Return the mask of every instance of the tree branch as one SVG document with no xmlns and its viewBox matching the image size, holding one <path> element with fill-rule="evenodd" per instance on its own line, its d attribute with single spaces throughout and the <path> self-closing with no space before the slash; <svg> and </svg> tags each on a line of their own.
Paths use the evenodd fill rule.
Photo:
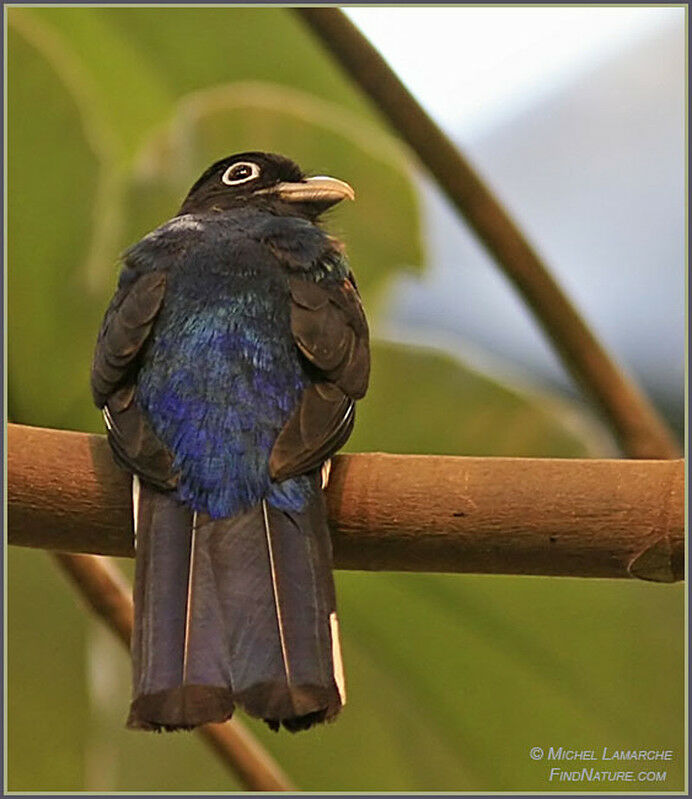
<svg viewBox="0 0 692 799">
<path fill-rule="evenodd" d="M 593 397 L 614 430 L 626 455 L 637 458 L 680 458 L 680 451 L 672 433 L 640 390 L 613 361 L 583 319 L 517 225 L 456 146 L 425 112 L 373 46 L 338 8 L 299 7 L 294 10 L 312 30 L 350 76 L 370 98 L 396 131 L 411 147 L 526 301 L 571 374 Z"/>
<path fill-rule="evenodd" d="M 89 606 L 101 619 L 124 645 L 129 648 L 133 624 L 133 610 L 130 596 L 131 590 L 117 569 L 107 561 L 91 555 L 77 555 L 58 552 L 53 555 L 57 563 Z M 252 791 L 290 791 L 294 789 L 284 772 L 247 729 L 235 717 L 223 724 L 208 724 L 198 728 L 198 732 L 236 776 L 244 787 Z"/>
<path fill-rule="evenodd" d="M 337 568 L 358 569 L 523 574 L 592 577 L 635 577 L 669 583 L 684 578 L 684 461 L 654 461 L 407 456 L 373 453 L 335 457 L 327 497 Z M 115 466 L 104 436 L 11 425 L 8 429 L 9 543 L 57 550 L 131 556 L 133 552 L 130 476 Z"/>
</svg>

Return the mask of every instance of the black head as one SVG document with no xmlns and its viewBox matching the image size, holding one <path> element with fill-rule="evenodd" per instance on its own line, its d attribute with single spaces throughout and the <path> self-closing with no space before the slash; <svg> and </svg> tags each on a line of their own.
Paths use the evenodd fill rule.
<svg viewBox="0 0 692 799">
<path fill-rule="evenodd" d="M 263 208 L 275 214 L 305 217 L 313 221 L 327 209 L 346 197 L 354 200 L 354 193 L 350 186 L 342 181 L 326 177 L 306 177 L 301 170 L 292 160 L 276 154 L 259 152 L 245 152 L 222 159 L 208 168 L 192 187 L 181 208 L 180 213 L 192 213 L 216 210 L 220 211 L 250 205 Z"/>
</svg>

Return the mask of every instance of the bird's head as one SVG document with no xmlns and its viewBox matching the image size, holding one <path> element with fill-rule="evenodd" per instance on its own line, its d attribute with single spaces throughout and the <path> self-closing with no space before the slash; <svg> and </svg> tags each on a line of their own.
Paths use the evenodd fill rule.
<svg viewBox="0 0 692 799">
<path fill-rule="evenodd" d="M 288 158 L 275 154 L 259 152 L 247 152 L 227 157 L 215 163 L 206 170 L 191 188 L 179 213 L 196 213 L 213 210 L 226 210 L 241 207 L 258 207 L 280 215 L 300 216 L 314 221 L 326 210 L 345 198 L 354 199 L 353 189 L 345 182 L 325 176 L 306 177 L 298 166 Z"/>
</svg>

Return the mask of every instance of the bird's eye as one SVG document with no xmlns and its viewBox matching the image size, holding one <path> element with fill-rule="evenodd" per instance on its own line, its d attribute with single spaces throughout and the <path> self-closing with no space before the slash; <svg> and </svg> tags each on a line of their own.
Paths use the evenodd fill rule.
<svg viewBox="0 0 692 799">
<path fill-rule="evenodd" d="M 237 185 L 254 179 L 258 177 L 260 173 L 260 169 L 258 165 L 252 162 L 239 162 L 230 166 L 224 173 L 221 179 L 226 185 Z"/>
</svg>

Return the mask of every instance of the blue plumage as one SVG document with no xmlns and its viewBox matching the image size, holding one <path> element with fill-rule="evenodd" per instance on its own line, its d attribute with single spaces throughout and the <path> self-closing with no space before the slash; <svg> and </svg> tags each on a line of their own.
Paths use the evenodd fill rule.
<svg viewBox="0 0 692 799">
<path fill-rule="evenodd" d="M 295 217 L 277 217 L 253 209 L 223 214 L 182 216 L 151 233 L 126 254 L 125 282 L 133 268 L 138 271 L 165 266 L 169 270 L 167 295 L 140 368 L 136 401 L 146 413 L 155 432 L 174 454 L 174 469 L 179 472 L 178 497 L 193 509 L 217 518 L 232 516 L 265 498 L 277 509 L 302 511 L 314 492 L 314 481 L 304 475 L 273 484 L 269 479 L 268 462 L 273 443 L 297 403 L 309 379 L 291 335 L 287 274 L 295 272 L 318 281 L 344 279 L 347 269 L 344 259 L 318 260 L 330 247 L 330 238 L 322 230 Z M 288 256 L 276 252 L 284 242 L 291 244 Z"/>
</svg>

